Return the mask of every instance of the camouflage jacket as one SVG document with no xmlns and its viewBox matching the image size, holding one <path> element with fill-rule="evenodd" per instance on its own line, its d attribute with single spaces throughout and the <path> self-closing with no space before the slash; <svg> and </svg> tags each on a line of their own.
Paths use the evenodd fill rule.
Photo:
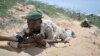
<svg viewBox="0 0 100 56">
<path fill-rule="evenodd" d="M 51 20 L 45 19 L 41 20 L 43 21 L 41 25 L 41 29 L 40 34 L 42 34 L 44 38 L 51 39 L 49 40 L 54 40 L 60 37 L 60 35 L 64 37 L 71 36 L 72 35 L 72 31 L 68 29 L 62 28 L 61 28 L 57 25 Z M 24 34 L 25 36 L 25 32 L 29 32 L 27 24 L 26 23 L 18 33 L 17 31 L 17 35 L 23 36 Z"/>
</svg>

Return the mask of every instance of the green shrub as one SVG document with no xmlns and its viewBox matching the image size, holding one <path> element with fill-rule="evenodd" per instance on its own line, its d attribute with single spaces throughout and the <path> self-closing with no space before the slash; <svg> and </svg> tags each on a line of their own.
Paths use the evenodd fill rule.
<svg viewBox="0 0 100 56">
<path fill-rule="evenodd" d="M 15 3 L 16 5 L 17 0 L 0 0 L 0 17 L 3 17 L 7 15 L 6 11 L 11 8 Z"/>
</svg>

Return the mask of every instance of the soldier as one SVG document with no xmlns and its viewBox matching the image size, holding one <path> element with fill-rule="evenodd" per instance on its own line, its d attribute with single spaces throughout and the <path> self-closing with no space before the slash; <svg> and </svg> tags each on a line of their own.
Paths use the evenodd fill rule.
<svg viewBox="0 0 100 56">
<path fill-rule="evenodd" d="M 74 32 L 68 29 L 63 28 L 63 29 L 57 26 L 53 21 L 45 19 L 42 19 L 42 15 L 41 11 L 37 10 L 33 10 L 35 11 L 31 11 L 25 18 L 27 21 L 27 26 L 26 24 L 20 32 L 16 32 L 18 33 L 14 36 L 9 36 L 11 37 L 5 36 L 0 36 L 0 41 L 10 41 L 9 44 L 10 46 L 18 48 L 25 46 L 29 46 L 33 44 L 34 43 L 35 43 L 41 46 L 42 47 L 47 47 L 49 43 L 50 44 L 55 43 L 60 41 L 57 41 L 57 39 L 61 39 L 61 41 L 66 42 L 71 38 L 69 37 L 75 37 L 75 36 Z"/>
<path fill-rule="evenodd" d="M 86 27 L 90 28 L 91 27 L 91 23 L 86 17 L 82 23 L 81 21 L 81 27 Z"/>
</svg>

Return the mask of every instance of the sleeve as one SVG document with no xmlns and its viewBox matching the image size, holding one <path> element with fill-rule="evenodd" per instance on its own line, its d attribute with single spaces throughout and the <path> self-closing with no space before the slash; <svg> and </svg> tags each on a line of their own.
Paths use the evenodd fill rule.
<svg viewBox="0 0 100 56">
<path fill-rule="evenodd" d="M 51 28 L 49 27 L 45 29 L 45 34 L 47 39 L 52 40 L 53 40 L 53 33 Z"/>
<path fill-rule="evenodd" d="M 16 34 L 21 36 L 22 38 L 25 34 L 26 33 L 30 32 L 29 31 L 27 25 L 25 24 L 20 30 L 16 32 Z"/>
<path fill-rule="evenodd" d="M 27 26 L 24 25 L 17 33 L 16 31 L 16 35 L 15 35 L 18 40 L 18 42 L 22 42 L 23 40 L 27 39 L 27 34 L 25 34 L 29 31 L 28 30 Z"/>
</svg>

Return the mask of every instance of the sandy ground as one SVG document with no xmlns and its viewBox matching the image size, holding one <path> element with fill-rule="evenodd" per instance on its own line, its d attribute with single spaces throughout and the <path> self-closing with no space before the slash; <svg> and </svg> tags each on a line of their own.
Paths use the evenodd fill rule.
<svg viewBox="0 0 100 56">
<path fill-rule="evenodd" d="M 64 20 L 58 19 L 60 20 L 56 20 L 56 22 L 59 26 L 68 28 L 74 31 L 76 35 L 76 38 L 75 38 L 70 41 L 70 43 L 64 44 L 68 46 L 66 47 L 61 48 L 59 47 L 60 48 L 55 47 L 45 48 L 47 49 L 38 48 L 33 46 L 23 49 L 16 49 L 12 48 L 6 44 L 8 43 L 4 41 L 0 41 L 0 56 L 100 56 L 100 30 L 96 29 L 98 28 L 94 26 L 91 28 L 84 28 L 80 27 L 80 22 L 76 21 L 72 21 Z M 11 27 L 11 28 L 4 30 L 0 30 L 0 33 L 1 31 L 3 35 L 10 35 L 10 33 L 17 31 L 18 27 Z M 16 13 L 13 15 L 20 18 L 21 15 L 25 13 L 28 13 L 26 12 L 18 12 L 18 14 Z M 27 11 L 31 10 L 31 8 L 25 9 L 26 7 L 23 9 L 21 10 L 25 10 Z M 16 9 L 11 8 L 13 9 L 12 10 L 8 10 L 11 12 L 13 10 L 13 14 L 15 12 L 14 10 Z M 34 6 L 29 5 L 28 8 L 29 6 L 33 8 Z M 23 5 L 19 5 L 19 7 L 21 6 Z M 43 15 L 47 17 L 49 16 Z M 60 44 L 62 44 L 61 42 Z"/>
<path fill-rule="evenodd" d="M 82 28 L 79 26 L 79 22 L 75 21 L 74 23 L 73 21 L 73 25 L 71 22 L 72 26 L 69 28 L 72 29 L 76 34 L 76 38 L 75 38 L 70 41 L 70 43 L 64 44 L 68 46 L 66 47 L 61 48 L 59 47 L 60 48 L 55 47 L 51 47 L 46 49 L 38 48 L 33 46 L 23 49 L 14 49 L 7 45 L 7 42 L 0 42 L 0 56 L 12 56 L 10 55 L 19 56 L 24 56 L 22 55 L 27 56 L 100 56 L 100 43 L 99 39 L 100 41 L 100 36 L 99 32 L 96 27 L 93 27 L 89 29 L 87 28 Z M 65 21 L 60 21 L 58 22 L 60 25 L 60 22 L 62 27 L 63 24 L 61 23 L 64 23 L 64 26 L 67 21 L 63 20 Z"/>
</svg>

